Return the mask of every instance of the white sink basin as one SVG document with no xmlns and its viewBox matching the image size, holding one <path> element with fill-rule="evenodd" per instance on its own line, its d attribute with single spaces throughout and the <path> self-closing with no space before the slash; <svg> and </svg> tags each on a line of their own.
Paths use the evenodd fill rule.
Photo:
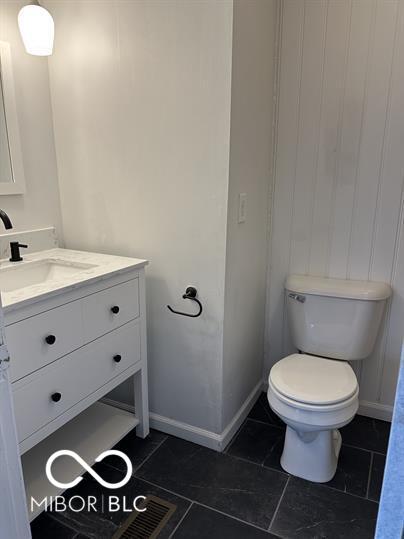
<svg viewBox="0 0 404 539">
<path fill-rule="evenodd" d="M 95 265 L 89 264 L 64 262 L 60 260 L 45 259 L 37 261 L 19 263 L 0 268 L 0 290 L 3 292 L 9 292 L 25 288 L 33 285 L 55 281 L 62 280 L 87 269 L 96 267 Z"/>
</svg>

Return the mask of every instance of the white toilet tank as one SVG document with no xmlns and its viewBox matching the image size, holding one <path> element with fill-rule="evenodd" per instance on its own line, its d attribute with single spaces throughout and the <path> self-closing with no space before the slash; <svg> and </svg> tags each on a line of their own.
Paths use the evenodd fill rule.
<svg viewBox="0 0 404 539">
<path fill-rule="evenodd" d="M 288 314 L 294 345 L 303 352 L 320 356 L 344 360 L 359 360 L 368 357 L 373 349 L 388 297 L 392 294 L 389 285 L 381 282 L 361 281 L 336 279 L 299 275 L 290 275 L 287 279 L 285 286 L 287 297 Z"/>
</svg>

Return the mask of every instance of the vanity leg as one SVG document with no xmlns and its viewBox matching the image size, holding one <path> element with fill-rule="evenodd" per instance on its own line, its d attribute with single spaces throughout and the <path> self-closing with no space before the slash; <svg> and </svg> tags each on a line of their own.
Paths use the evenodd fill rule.
<svg viewBox="0 0 404 539">
<path fill-rule="evenodd" d="M 136 435 L 139 437 L 144 438 L 148 436 L 149 432 L 149 419 L 148 396 L 147 369 L 143 368 L 134 374 L 134 390 L 135 410 L 136 416 L 140 422 L 136 429 Z"/>
<path fill-rule="evenodd" d="M 149 433 L 149 418 L 148 395 L 147 359 L 147 346 L 146 323 L 146 310 L 145 287 L 145 272 L 143 267 L 139 272 L 139 297 L 140 311 L 143 315 L 141 321 L 141 368 L 134 376 L 134 400 L 136 417 L 138 418 L 140 422 L 136 429 L 136 435 L 141 438 L 147 437 Z"/>
</svg>

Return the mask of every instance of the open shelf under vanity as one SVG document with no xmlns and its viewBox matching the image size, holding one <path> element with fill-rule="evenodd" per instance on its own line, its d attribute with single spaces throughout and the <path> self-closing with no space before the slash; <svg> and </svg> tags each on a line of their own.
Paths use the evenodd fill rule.
<svg viewBox="0 0 404 539">
<path fill-rule="evenodd" d="M 111 448 L 117 443 L 130 431 L 140 423 L 134 414 L 113 406 L 99 402 L 96 402 L 23 455 L 22 460 L 23 470 L 30 521 L 44 510 L 44 504 L 39 507 L 31 502 L 33 497 L 39 504 L 45 497 L 50 502 L 52 497 L 60 495 L 64 490 L 51 484 L 46 475 L 45 470 L 47 459 L 54 453 L 62 449 L 75 451 L 90 467 L 94 464 L 98 456 L 104 451 Z M 85 469 L 77 461 L 68 456 L 62 456 L 55 460 L 52 466 L 52 474 L 60 482 L 70 482 L 81 475 Z"/>
</svg>

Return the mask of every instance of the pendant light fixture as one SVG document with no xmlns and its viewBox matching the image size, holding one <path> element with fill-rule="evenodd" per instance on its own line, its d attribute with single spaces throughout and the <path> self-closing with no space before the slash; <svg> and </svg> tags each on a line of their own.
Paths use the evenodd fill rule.
<svg viewBox="0 0 404 539">
<path fill-rule="evenodd" d="M 51 14 L 35 0 L 23 7 L 18 14 L 18 23 L 23 43 L 27 53 L 38 56 L 47 56 L 52 55 L 54 35 L 54 22 Z"/>
</svg>

